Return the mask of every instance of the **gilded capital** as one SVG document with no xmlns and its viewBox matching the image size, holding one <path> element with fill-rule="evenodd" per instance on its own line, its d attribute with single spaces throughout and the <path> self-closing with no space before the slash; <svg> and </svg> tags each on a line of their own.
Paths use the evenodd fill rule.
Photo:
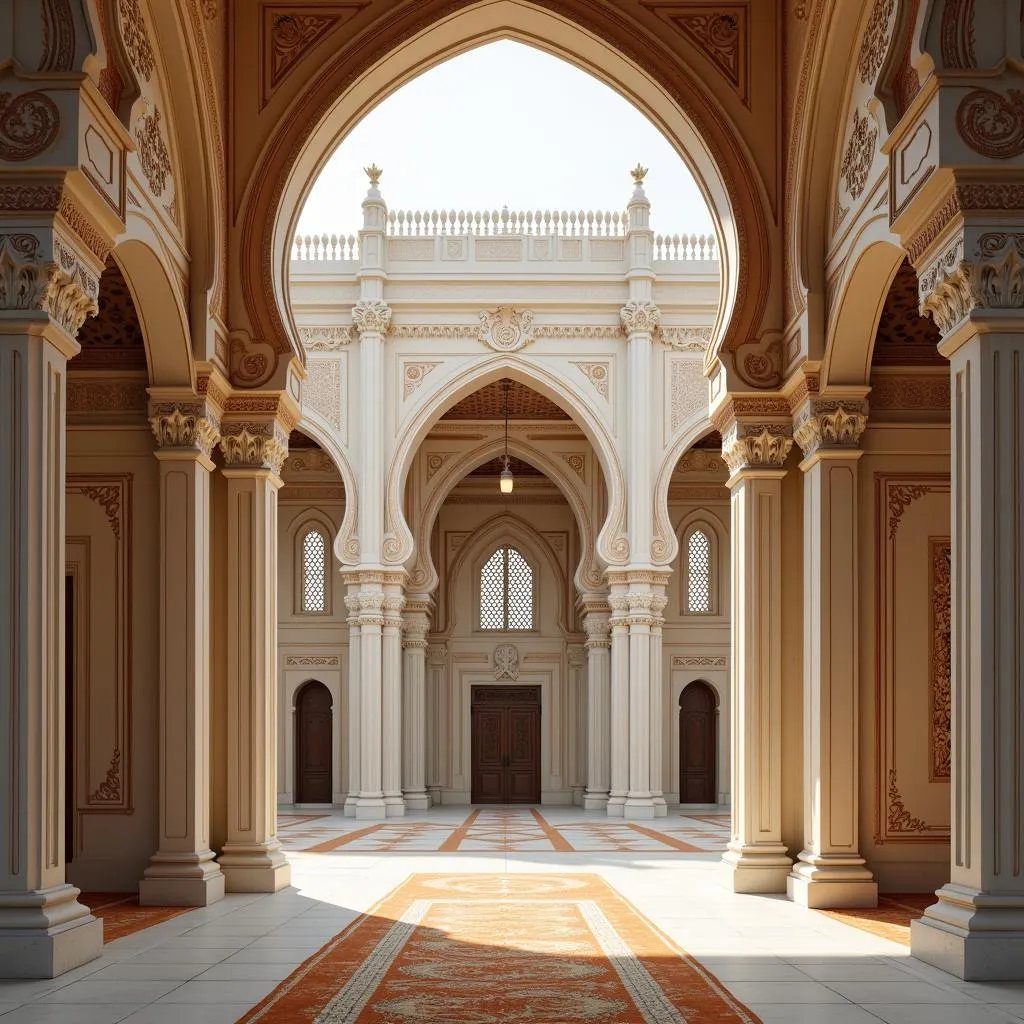
<svg viewBox="0 0 1024 1024">
<path fill-rule="evenodd" d="M 793 436 L 806 457 L 821 449 L 856 448 L 866 426 L 868 407 L 866 401 L 811 400 L 805 404 L 795 419 Z"/>
<path fill-rule="evenodd" d="M 224 426 L 220 442 L 226 465 L 230 468 L 241 468 L 266 469 L 279 476 L 288 451 L 287 444 L 287 435 L 282 436 L 273 423 L 232 423 Z"/>
<path fill-rule="evenodd" d="M 628 334 L 635 332 L 645 332 L 652 334 L 660 327 L 661 319 L 660 309 L 654 302 L 630 300 L 620 310 L 620 318 L 623 329 Z"/>
<path fill-rule="evenodd" d="M 352 317 L 353 323 L 359 333 L 374 332 L 384 335 L 388 332 L 391 323 L 392 311 L 384 300 L 375 299 L 371 300 L 360 300 L 352 309 Z"/>
<path fill-rule="evenodd" d="M 722 456 L 732 474 L 748 469 L 779 469 L 783 467 L 792 445 L 791 426 L 778 424 L 752 424 L 733 421 L 723 434 L 722 445 Z"/>
<path fill-rule="evenodd" d="M 194 405 L 160 404 L 151 407 L 149 420 L 158 449 L 185 449 L 195 451 L 209 458 L 220 437 L 219 423 L 209 415 L 204 404 L 198 403 Z"/>
</svg>

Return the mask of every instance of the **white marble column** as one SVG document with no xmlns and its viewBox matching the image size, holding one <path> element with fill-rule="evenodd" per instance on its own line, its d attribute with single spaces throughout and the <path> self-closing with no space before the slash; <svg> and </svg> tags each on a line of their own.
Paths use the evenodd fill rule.
<svg viewBox="0 0 1024 1024">
<path fill-rule="evenodd" d="M 785 892 L 791 862 L 781 836 L 782 711 L 781 622 L 782 589 L 781 490 L 785 459 L 792 444 L 789 425 L 746 425 L 732 421 L 723 432 L 723 456 L 730 470 L 732 569 L 732 838 L 724 855 L 723 881 L 736 892 L 757 893 Z"/>
<path fill-rule="evenodd" d="M 361 703 L 360 699 L 361 633 L 359 614 L 358 580 L 353 581 L 348 573 L 344 577 L 348 590 L 345 601 L 349 613 L 347 618 L 348 632 L 348 725 L 347 748 L 348 770 L 348 790 L 343 811 L 345 817 L 355 817 L 359 798 L 361 774 Z"/>
<path fill-rule="evenodd" d="M 355 811 L 356 819 L 380 820 L 386 817 L 386 806 L 384 800 L 382 769 L 382 630 L 385 622 L 384 609 L 385 596 L 382 582 L 372 578 L 383 574 L 366 573 L 358 595 L 360 635 L 360 789 Z"/>
<path fill-rule="evenodd" d="M 666 690 L 662 659 L 664 614 L 667 598 L 662 590 L 656 593 L 653 601 L 650 637 L 651 650 L 650 655 L 650 765 L 651 793 L 655 817 L 666 817 L 668 812 L 663 792 L 664 780 L 664 727 Z M 666 586 L 668 581 L 667 575 L 664 580 Z"/>
<path fill-rule="evenodd" d="M 449 677 L 449 654 L 447 646 L 442 643 L 431 644 L 428 637 L 427 657 L 428 675 L 426 701 L 426 755 L 427 759 L 426 782 L 428 795 L 432 804 L 441 804 L 441 788 L 451 784 L 450 744 L 448 739 L 450 698 Z"/>
<path fill-rule="evenodd" d="M 584 600 L 583 626 L 586 635 L 587 681 L 586 788 L 583 800 L 584 808 L 590 810 L 604 809 L 608 806 L 610 788 L 611 734 L 611 670 L 609 614 L 605 598 L 595 601 Z"/>
<path fill-rule="evenodd" d="M 0 859 L 0 977 L 51 978 L 101 955 L 103 925 L 78 900 L 79 890 L 65 881 L 64 842 L 65 777 L 64 522 L 66 363 L 79 349 L 74 337 L 87 314 L 96 312 L 95 298 L 55 265 L 49 241 L 25 232 L 0 236 L 0 267 L 18 286 L 0 294 L 0 405 L 5 423 L 0 451 L 0 680 L 0 705 L 3 709 L 0 769 L 0 819 L 3 823 L 3 855 Z"/>
<path fill-rule="evenodd" d="M 805 455 L 802 465 L 804 494 L 804 847 L 786 883 L 792 900 L 813 908 L 876 907 L 878 888 L 859 851 L 858 827 L 859 751 L 858 567 L 861 563 L 858 545 L 858 440 L 865 427 L 867 407 L 861 394 L 810 400 L 797 412 L 794 435 Z"/>
<path fill-rule="evenodd" d="M 938 891 L 938 899 L 912 927 L 912 955 L 969 980 L 1024 980 L 1024 498 L 1024 222 L 1013 232 L 994 233 L 988 221 L 964 230 L 964 236 L 942 246 L 920 277 L 924 310 L 932 314 L 944 337 L 940 349 L 951 362 L 952 449 L 952 805 L 950 882 Z"/>
<path fill-rule="evenodd" d="M 402 761 L 403 745 L 402 712 L 403 699 L 402 686 L 402 612 L 405 602 L 401 581 L 394 578 L 395 574 L 387 574 L 392 578 L 385 585 L 384 621 L 382 631 L 381 699 L 382 703 L 382 785 L 386 817 L 404 817 L 405 807 L 402 791 Z"/>
<path fill-rule="evenodd" d="M 625 583 L 613 583 L 608 601 L 612 612 L 609 621 L 611 630 L 610 647 L 610 787 L 607 809 L 608 817 L 623 817 L 629 786 L 630 660 L 627 588 Z"/>
<path fill-rule="evenodd" d="M 204 906 L 223 898 L 226 880 L 210 846 L 210 531 L 210 494 L 211 452 L 219 437 L 218 412 L 196 396 L 151 393 L 151 423 L 156 440 L 160 474 L 160 588 L 159 827 L 158 844 L 138 888 L 141 905 Z"/>
<path fill-rule="evenodd" d="M 429 808 L 431 801 L 426 789 L 426 673 L 427 643 L 426 636 L 429 626 L 429 598 L 415 596 L 407 601 L 403 622 L 403 701 L 402 716 L 403 738 L 403 775 L 402 788 L 406 809 L 423 810 Z"/>
<path fill-rule="evenodd" d="M 287 453 L 287 428 L 279 422 L 223 422 L 221 440 L 227 481 L 228 595 L 226 623 L 228 656 L 227 747 L 227 807 L 226 840 L 218 859 L 229 892 L 274 892 L 290 884 L 290 868 L 276 835 L 277 737 L 277 611 L 278 563 L 277 491 L 281 485 L 280 470 Z"/>
</svg>

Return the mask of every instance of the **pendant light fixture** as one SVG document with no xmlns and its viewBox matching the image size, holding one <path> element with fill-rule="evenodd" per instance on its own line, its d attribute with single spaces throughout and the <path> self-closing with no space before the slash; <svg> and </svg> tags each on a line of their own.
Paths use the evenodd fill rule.
<svg viewBox="0 0 1024 1024">
<path fill-rule="evenodd" d="M 514 482 L 513 474 L 510 468 L 508 450 L 508 397 L 510 382 L 506 380 L 502 382 L 504 398 L 504 439 L 505 443 L 504 466 L 499 478 L 500 491 L 504 494 L 509 494 L 513 492 Z"/>
</svg>

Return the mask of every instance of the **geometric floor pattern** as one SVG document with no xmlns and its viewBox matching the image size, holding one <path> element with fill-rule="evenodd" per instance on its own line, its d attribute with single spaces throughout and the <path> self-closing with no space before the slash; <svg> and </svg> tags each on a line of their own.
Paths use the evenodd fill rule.
<svg viewBox="0 0 1024 1024">
<path fill-rule="evenodd" d="M 906 946 L 788 901 L 784 896 L 742 896 L 721 885 L 721 847 L 728 830 L 725 807 L 637 823 L 623 823 L 584 809 L 546 805 L 536 809 L 558 844 L 528 808 L 487 808 L 473 820 L 470 809 L 442 806 L 379 825 L 386 827 L 326 854 L 298 850 L 337 840 L 371 826 L 333 813 L 287 807 L 279 829 L 292 867 L 292 885 L 275 894 L 232 893 L 209 907 L 197 908 L 104 945 L 101 957 L 54 980 L 0 982 L 0 1024 L 234 1024 L 354 921 L 415 875 L 450 874 L 466 879 L 498 874 L 513 880 L 529 875 L 596 875 L 670 941 L 688 954 L 766 1024 L 1023 1024 L 1024 983 L 964 983 L 911 957 Z M 425 842 L 425 848 L 386 849 L 382 832 L 403 825 L 407 842 Z M 631 824 L 706 852 L 685 852 L 635 830 L 619 831 Z M 458 830 L 464 830 L 456 851 L 439 850 Z M 682 1014 L 689 1024 L 708 1024 L 708 1017 Z M 268 1016 L 264 1024 L 291 1024 L 286 1018 Z"/>
</svg>

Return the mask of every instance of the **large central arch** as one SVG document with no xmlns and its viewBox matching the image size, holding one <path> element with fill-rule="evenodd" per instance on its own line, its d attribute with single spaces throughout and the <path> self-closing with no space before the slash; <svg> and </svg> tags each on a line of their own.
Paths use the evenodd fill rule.
<svg viewBox="0 0 1024 1024">
<path fill-rule="evenodd" d="M 745 147 L 725 112 L 671 52 L 627 18 L 596 5 L 554 0 L 542 4 L 511 0 L 457 3 L 428 0 L 395 14 L 328 60 L 281 120 L 250 180 L 240 215 L 243 295 L 252 336 L 284 355 L 290 347 L 303 358 L 290 312 L 287 282 L 291 241 L 305 196 L 332 152 L 353 126 L 387 95 L 430 67 L 465 50 L 500 39 L 511 39 L 540 48 L 581 68 L 620 92 L 662 131 L 688 165 L 709 207 L 721 248 L 722 290 L 713 349 L 731 348 L 760 334 L 768 297 L 771 262 L 766 194 Z"/>
</svg>

